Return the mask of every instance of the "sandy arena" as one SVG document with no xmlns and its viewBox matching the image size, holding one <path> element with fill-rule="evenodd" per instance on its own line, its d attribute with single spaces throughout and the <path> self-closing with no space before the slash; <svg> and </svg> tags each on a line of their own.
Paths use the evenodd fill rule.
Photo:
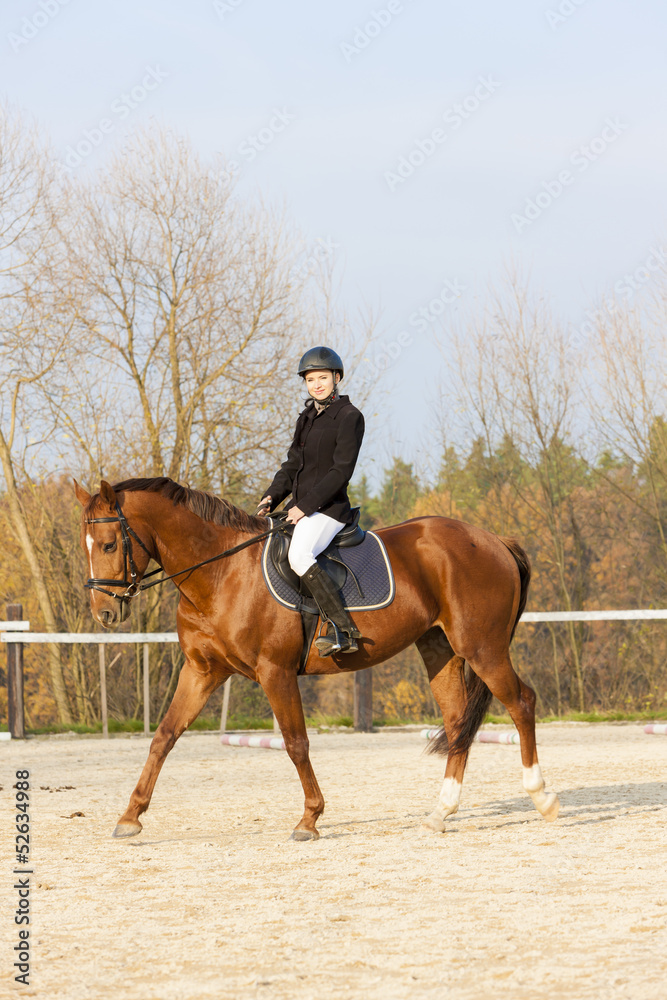
<svg viewBox="0 0 667 1000">
<path fill-rule="evenodd" d="M 295 770 L 284 751 L 222 747 L 216 734 L 184 735 L 166 762 L 140 837 L 118 842 L 109 837 L 143 766 L 149 743 L 141 737 L 111 739 L 55 737 L 0 743 L 3 863 L 1 995 L 73 1000 L 193 1000 L 201 998 L 337 999 L 349 998 L 513 998 L 567 1000 L 664 997 L 667 966 L 667 736 L 645 736 L 641 726 L 562 723 L 538 727 L 540 758 L 548 788 L 560 792 L 561 814 L 555 824 L 545 823 L 522 790 L 519 747 L 475 744 L 464 785 L 462 807 L 444 835 L 419 835 L 419 824 L 436 802 L 445 762 L 426 756 L 419 732 L 311 735 L 312 760 L 327 802 L 317 843 L 294 843 L 287 838 L 301 815 L 303 798 Z M 12 884 L 15 769 L 31 770 L 32 904 L 30 988 L 14 984 L 12 948 L 18 938 L 12 915 L 17 902 Z"/>
</svg>

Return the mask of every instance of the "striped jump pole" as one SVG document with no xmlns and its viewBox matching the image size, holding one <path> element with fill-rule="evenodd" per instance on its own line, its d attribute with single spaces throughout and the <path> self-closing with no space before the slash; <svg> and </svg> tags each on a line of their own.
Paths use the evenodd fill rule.
<svg viewBox="0 0 667 1000">
<path fill-rule="evenodd" d="M 496 733 L 492 731 L 479 731 L 475 737 L 475 741 L 483 743 L 507 744 L 520 745 L 520 738 L 518 732 L 502 732 Z"/>
<path fill-rule="evenodd" d="M 649 724 L 644 726 L 644 733 L 649 734 L 658 734 L 667 735 L 667 724 Z"/>
<path fill-rule="evenodd" d="M 423 739 L 429 740 L 435 737 L 441 730 L 435 729 L 424 729 L 420 732 Z"/>
<path fill-rule="evenodd" d="M 221 743 L 225 745 L 244 747 L 261 748 L 281 750 L 285 750 L 284 740 L 282 738 L 251 735 L 233 734 L 223 733 L 220 739 Z"/>
<path fill-rule="evenodd" d="M 477 733 L 474 738 L 476 742 L 487 743 L 520 745 L 520 738 L 518 732 L 500 732 L 486 731 L 482 730 Z M 421 734 L 423 738 L 430 740 L 437 736 L 441 730 L 437 729 L 424 729 Z"/>
</svg>

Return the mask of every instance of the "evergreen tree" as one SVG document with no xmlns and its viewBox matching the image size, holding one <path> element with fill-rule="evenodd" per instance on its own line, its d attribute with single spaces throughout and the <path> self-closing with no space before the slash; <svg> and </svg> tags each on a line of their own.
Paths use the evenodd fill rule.
<svg viewBox="0 0 667 1000">
<path fill-rule="evenodd" d="M 348 493 L 352 507 L 358 506 L 361 508 L 360 519 L 360 525 L 363 530 L 367 530 L 372 529 L 375 523 L 374 506 L 377 502 L 370 494 L 367 476 L 364 474 L 356 484 L 349 485 Z"/>
<path fill-rule="evenodd" d="M 419 481 L 414 473 L 412 464 L 404 462 L 401 458 L 396 457 L 391 466 L 385 473 L 379 496 L 369 503 L 369 513 L 373 515 L 378 526 L 384 526 L 397 523 L 407 519 L 411 516 L 415 503 L 421 492 Z"/>
<path fill-rule="evenodd" d="M 435 486 L 436 491 L 445 491 L 453 493 L 459 484 L 459 480 L 461 469 L 461 465 L 458 453 L 453 446 L 449 445 L 445 448 L 443 455 Z"/>
<path fill-rule="evenodd" d="M 495 450 L 492 462 L 493 475 L 496 481 L 496 487 L 500 487 L 508 483 L 516 483 L 523 477 L 530 474 L 530 469 L 524 461 L 515 443 L 509 434 L 505 433 L 500 443 Z"/>
</svg>

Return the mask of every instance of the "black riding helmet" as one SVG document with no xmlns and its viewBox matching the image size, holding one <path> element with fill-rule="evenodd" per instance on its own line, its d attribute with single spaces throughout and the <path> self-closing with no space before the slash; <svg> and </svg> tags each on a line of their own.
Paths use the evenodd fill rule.
<svg viewBox="0 0 667 1000">
<path fill-rule="evenodd" d="M 344 368 L 343 363 L 339 355 L 333 350 L 325 346 L 319 346 L 310 349 L 304 354 L 299 363 L 297 373 L 303 378 L 308 371 L 321 370 L 330 370 L 334 372 L 339 372 L 341 382 L 344 375 Z"/>
</svg>

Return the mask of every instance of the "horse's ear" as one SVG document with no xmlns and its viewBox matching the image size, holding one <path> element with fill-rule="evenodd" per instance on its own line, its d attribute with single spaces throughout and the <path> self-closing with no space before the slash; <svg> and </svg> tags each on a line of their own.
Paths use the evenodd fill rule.
<svg viewBox="0 0 667 1000">
<path fill-rule="evenodd" d="M 116 504 L 116 495 L 111 485 L 103 479 L 100 484 L 100 495 L 102 499 L 108 503 L 111 508 Z"/>
<path fill-rule="evenodd" d="M 75 479 L 73 479 L 74 487 L 75 494 L 78 501 L 84 507 L 88 504 L 91 499 L 91 494 L 81 487 Z"/>
</svg>

